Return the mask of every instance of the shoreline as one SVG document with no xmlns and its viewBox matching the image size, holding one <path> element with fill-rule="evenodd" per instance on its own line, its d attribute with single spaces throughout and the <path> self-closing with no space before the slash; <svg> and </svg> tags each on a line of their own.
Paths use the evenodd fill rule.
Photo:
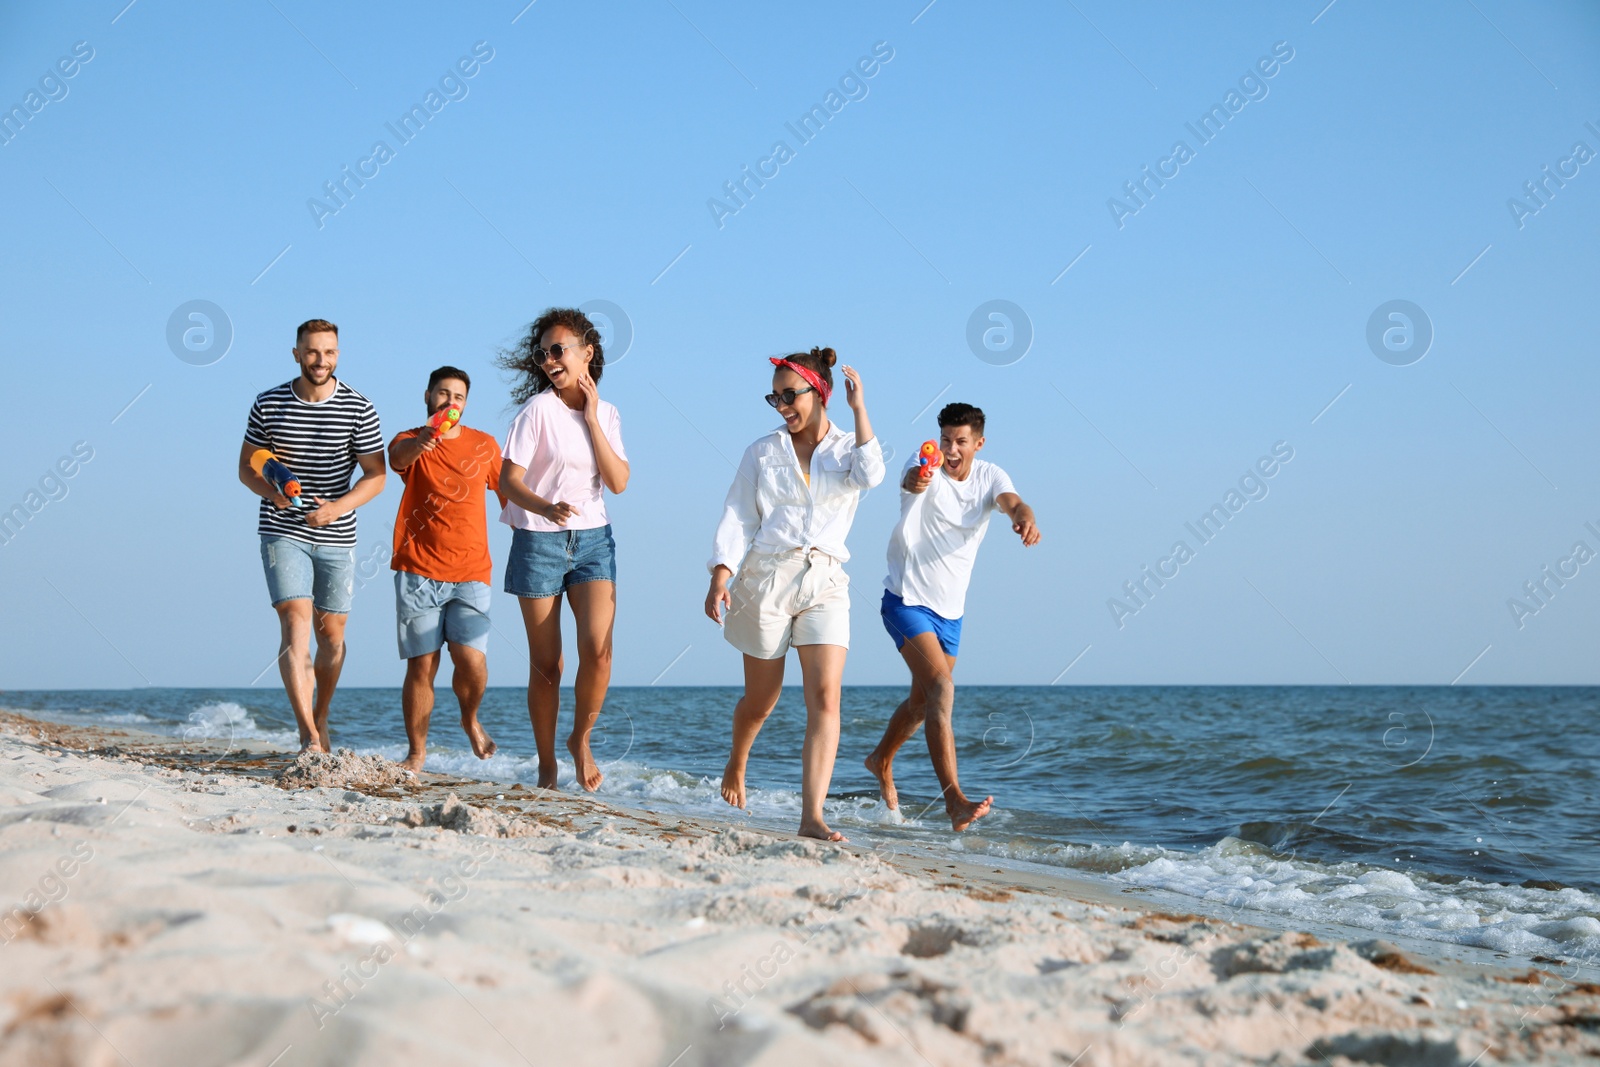
<svg viewBox="0 0 1600 1067">
<path fill-rule="evenodd" d="M 630 809 L 592 798 L 425 772 L 412 781 L 383 772 L 381 757 L 304 759 L 249 741 L 220 756 L 214 746 L 129 730 L 68 726 L 0 712 L 0 819 L 7 893 L 1 1063 L 152 1062 L 268 1063 L 288 1045 L 280 1063 L 408 1062 L 424 1048 L 435 1062 L 525 1062 L 525 1053 L 607 1063 L 732 1062 L 1058 1063 L 1275 1062 L 1490 1063 L 1600 1053 L 1600 987 L 1556 961 L 1530 969 L 1441 943 L 1394 945 L 1349 930 L 1301 932 L 1208 902 L 1103 884 L 1028 865 L 863 845 L 829 846 L 726 820 Z M 443 1054 L 409 1005 L 434 1004 L 453 1045 Z M 30 888 L 44 905 L 15 919 Z M 233 1052 L 204 1051 L 224 1033 Z"/>
<path fill-rule="evenodd" d="M 1600 981 L 1600 958 L 1575 953 L 1514 953 L 1501 949 L 1374 928 L 1332 919 L 1296 915 L 1120 880 L 1115 874 L 963 847 L 974 835 L 937 831 L 932 840 L 910 840 L 898 832 L 900 823 L 877 823 L 847 829 L 858 838 L 846 847 L 862 852 L 861 839 L 884 833 L 896 839 L 877 848 L 918 862 L 949 863 L 969 877 L 996 884 L 1019 881 L 1044 891 L 1060 891 L 1078 899 L 1131 907 L 1142 902 L 1151 910 L 1167 913 L 1193 913 L 1274 932 L 1310 932 L 1329 940 L 1384 939 L 1411 954 L 1428 958 L 1435 966 L 1500 972 L 1533 966 L 1567 967 L 1574 981 Z M 178 766 L 183 753 L 204 763 L 250 755 L 243 763 L 256 768 L 285 766 L 295 754 L 278 739 L 255 737 L 221 739 L 212 734 L 189 740 L 120 723 L 103 726 L 39 718 L 35 713 L 0 705 L 0 722 L 44 723 L 105 746 L 110 737 L 120 738 L 130 754 Z M 413 783 L 419 795 L 431 786 L 455 790 L 479 802 L 510 789 L 528 790 L 522 797 L 584 799 L 607 810 L 633 817 L 685 819 L 701 825 L 768 834 L 781 841 L 795 838 L 793 831 L 770 816 L 752 816 L 719 806 L 726 814 L 680 809 L 674 803 L 637 807 L 608 795 L 580 793 L 574 782 L 549 795 L 504 777 L 474 777 L 455 770 L 422 772 Z M 226 745 L 221 758 L 216 746 Z"/>
</svg>

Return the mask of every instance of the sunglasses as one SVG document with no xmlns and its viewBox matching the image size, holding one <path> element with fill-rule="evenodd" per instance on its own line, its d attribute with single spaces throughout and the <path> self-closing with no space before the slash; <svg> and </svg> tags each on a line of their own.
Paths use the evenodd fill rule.
<svg viewBox="0 0 1600 1067">
<path fill-rule="evenodd" d="M 816 391 L 810 386 L 797 389 L 785 389 L 781 391 L 766 394 L 764 398 L 769 405 L 776 409 L 780 404 L 792 406 L 797 396 Z"/>
<path fill-rule="evenodd" d="M 566 352 L 580 349 L 587 346 L 581 343 L 573 343 L 569 344 L 557 343 L 551 345 L 548 349 L 542 347 L 535 347 L 532 353 L 535 365 L 542 367 L 550 359 L 560 360 Z"/>
</svg>

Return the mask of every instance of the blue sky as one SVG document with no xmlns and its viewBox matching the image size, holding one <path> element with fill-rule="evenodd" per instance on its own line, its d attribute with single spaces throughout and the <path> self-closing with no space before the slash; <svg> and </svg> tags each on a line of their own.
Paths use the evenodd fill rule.
<svg viewBox="0 0 1600 1067">
<path fill-rule="evenodd" d="M 233 473 L 251 397 L 292 375 L 293 326 L 316 315 L 342 326 L 341 376 L 377 403 L 386 436 L 418 422 L 427 370 L 449 361 L 476 374 L 466 421 L 501 436 L 511 414 L 491 357 L 546 306 L 606 300 L 626 311 L 634 341 L 601 384 L 621 410 L 634 481 L 611 505 L 620 563 L 617 684 L 736 682 L 740 659 L 701 614 L 710 537 L 739 450 L 776 422 L 764 403 L 770 354 L 828 343 L 862 371 L 877 433 L 902 456 L 932 434 L 937 405 L 960 398 L 990 413 L 988 449 L 1036 509 L 1046 540 L 1027 552 L 998 524 L 979 557 L 957 679 L 973 683 L 1597 683 L 1600 563 L 1575 559 L 1576 541 L 1600 553 L 1594 321 L 1600 162 L 1578 162 L 1575 143 L 1600 153 L 1600 7 L 1473 0 L 1220 5 L 885 3 L 756 9 L 686 0 L 626 4 L 322 5 L 286 0 L 220 5 L 117 1 L 0 8 L 0 107 L 21 107 L 0 148 L 7 253 L 0 261 L 0 341 L 8 355 L 11 426 L 0 504 L 39 507 L 1 548 L 3 687 L 249 686 L 276 653 L 249 496 Z M 847 683 L 898 682 L 905 673 L 875 614 L 896 495 L 880 488 L 864 500 L 851 539 L 856 624 Z M 358 590 L 345 684 L 397 684 L 392 589 L 386 570 Z M 221 307 L 233 335 L 227 351 L 179 359 L 167 342 L 168 318 L 193 299 Z M 1396 299 L 1422 309 L 1432 345 L 1379 358 L 1367 341 L 1369 318 Z M 1205 544 L 1187 529 L 1280 442 L 1293 451 Z M 968 319 L 994 299 L 1022 309 L 1030 348 L 974 352 Z M 497 592 L 491 683 L 518 684 L 527 671 L 515 601 Z M 381 141 L 392 153 L 334 214 L 307 205 Z M 400 484 L 359 512 L 361 561 L 389 541 Z M 433 89 L 443 105 L 408 143 L 387 130 Z M 1548 566 L 1577 572 L 1540 603 L 1523 591 Z M 806 143 L 785 125 L 830 102 L 837 109 Z M 723 191 L 747 167 L 771 175 L 738 206 Z M 1136 602 L 1123 591 L 1149 565 L 1172 575 Z M 1123 189 L 1147 168 L 1170 175 L 1138 204 Z M 93 455 L 59 483 L 46 478 L 80 441 Z M 1548 168 L 1570 175 L 1535 202 L 1523 190 Z M 494 524 L 497 583 L 510 532 Z M 1209 142 L 1188 129 L 1219 105 Z"/>
</svg>

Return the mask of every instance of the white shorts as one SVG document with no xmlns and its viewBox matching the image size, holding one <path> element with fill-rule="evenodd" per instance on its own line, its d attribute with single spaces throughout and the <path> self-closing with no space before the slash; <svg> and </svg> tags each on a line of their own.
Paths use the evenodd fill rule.
<svg viewBox="0 0 1600 1067">
<path fill-rule="evenodd" d="M 744 654 L 767 660 L 782 658 L 791 646 L 829 644 L 849 648 L 849 579 L 838 559 L 820 551 L 799 549 L 778 554 L 749 553 L 741 564 L 737 578 L 729 589 L 731 604 L 724 625 L 725 639 Z"/>
</svg>

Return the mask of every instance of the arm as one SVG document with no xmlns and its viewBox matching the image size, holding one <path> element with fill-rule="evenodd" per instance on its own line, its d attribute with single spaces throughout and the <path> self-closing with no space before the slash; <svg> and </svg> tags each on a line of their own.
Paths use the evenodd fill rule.
<svg viewBox="0 0 1600 1067">
<path fill-rule="evenodd" d="M 383 489 L 386 479 L 384 467 L 384 456 L 381 451 L 356 456 L 362 473 L 360 477 L 347 492 L 334 501 L 328 501 L 318 497 L 312 497 L 319 506 L 306 515 L 306 524 L 312 527 L 324 526 L 353 511 L 377 496 Z"/>
<path fill-rule="evenodd" d="M 854 488 L 864 490 L 873 488 L 881 483 L 886 473 L 881 444 L 875 440 L 865 404 L 863 386 L 858 372 L 848 364 L 842 368 L 845 377 L 849 404 L 855 420 L 855 444 L 852 466 L 846 483 Z"/>
<path fill-rule="evenodd" d="M 586 374 L 578 381 L 584 396 L 584 417 L 593 445 L 598 471 L 604 486 L 614 494 L 621 494 L 627 487 L 630 471 L 630 465 L 616 453 L 601 423 L 597 385 Z"/>
<path fill-rule="evenodd" d="M 431 432 L 420 431 L 408 437 L 405 433 L 396 436 L 389 446 L 388 454 L 390 467 L 398 473 L 413 464 L 425 453 L 435 450 L 438 446 L 438 439 Z"/>
<path fill-rule="evenodd" d="M 712 621 L 721 624 L 723 620 L 721 611 L 725 605 L 731 607 L 731 597 L 728 591 L 728 585 L 734 572 L 725 565 L 719 564 L 713 568 L 710 586 L 705 603 L 705 612 Z"/>
<path fill-rule="evenodd" d="M 759 529 L 761 517 L 756 486 L 759 473 L 759 465 L 754 446 L 746 450 L 725 500 L 724 510 L 714 537 L 713 553 L 708 565 L 711 576 L 704 610 L 711 620 L 720 624 L 722 620 L 722 606 L 732 603 L 727 589 L 736 566 L 742 561 Z"/>
<path fill-rule="evenodd" d="M 1038 543 L 1042 536 L 1036 527 L 1034 511 L 1015 492 L 1005 492 L 996 496 L 996 507 L 1011 519 L 1013 531 L 1019 535 L 1025 548 Z"/>
<path fill-rule="evenodd" d="M 503 461 L 498 488 L 498 495 L 529 512 L 543 517 L 559 526 L 564 526 L 572 515 L 580 514 L 579 510 L 566 502 L 550 502 L 534 493 L 525 483 L 526 468 L 507 458 Z"/>
<path fill-rule="evenodd" d="M 269 502 L 276 508 L 281 510 L 290 506 L 289 500 L 281 495 L 268 483 L 256 473 L 250 464 L 250 456 L 262 446 L 245 439 L 241 449 L 238 466 L 238 475 L 241 483 L 253 493 Z"/>
<path fill-rule="evenodd" d="M 864 445 L 873 439 L 874 435 L 865 405 L 863 388 L 859 374 L 853 367 L 847 365 L 842 368 L 846 381 L 847 399 L 854 418 L 856 442 L 858 447 Z"/>
<path fill-rule="evenodd" d="M 920 466 L 914 465 L 906 470 L 901 482 L 902 491 L 918 494 L 925 492 L 931 483 L 931 478 L 923 478 L 920 473 Z"/>
<path fill-rule="evenodd" d="M 627 461 L 618 456 L 612 447 L 608 438 L 596 419 L 589 419 L 588 425 L 593 442 L 598 470 L 604 486 L 614 494 L 619 494 L 625 491 L 628 483 L 631 469 Z"/>
<path fill-rule="evenodd" d="M 504 463 L 496 449 L 495 457 L 499 462 L 489 463 L 485 483 L 487 489 L 494 492 L 502 509 L 507 505 L 508 499 L 506 494 L 501 488 L 501 481 Z"/>
</svg>

